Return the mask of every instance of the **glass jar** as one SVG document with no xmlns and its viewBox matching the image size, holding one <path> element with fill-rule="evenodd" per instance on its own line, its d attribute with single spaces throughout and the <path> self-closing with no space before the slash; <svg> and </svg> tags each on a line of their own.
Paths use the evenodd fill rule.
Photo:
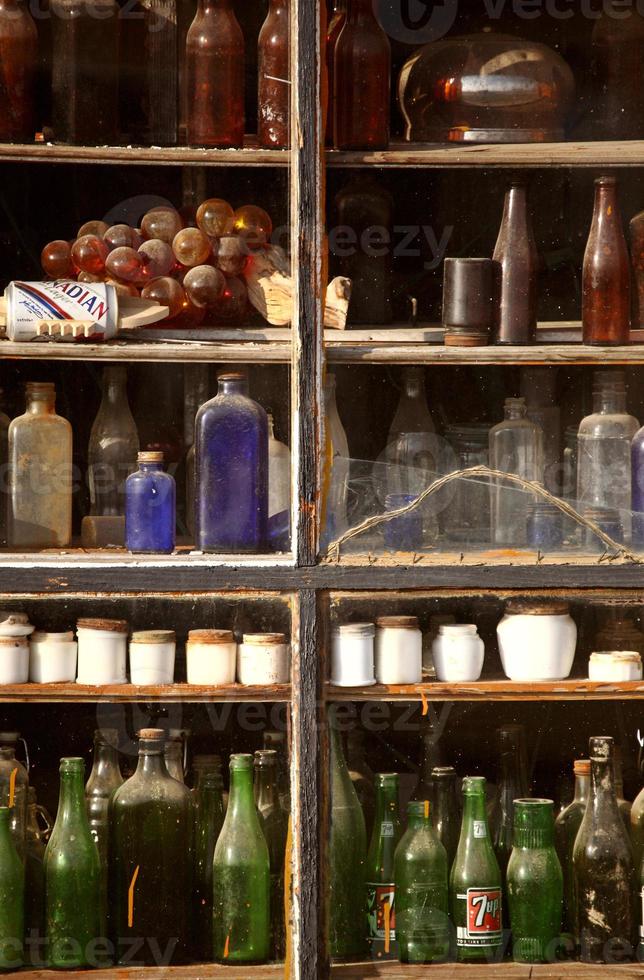
<svg viewBox="0 0 644 980">
<path fill-rule="evenodd" d="M 545 500 L 536 501 L 528 510 L 526 521 L 526 537 L 528 547 L 546 553 L 559 550 L 563 547 L 563 514 L 555 504 Z"/>
<path fill-rule="evenodd" d="M 289 648 L 284 633 L 258 633 L 256 634 L 243 634 L 242 641 L 238 648 L 237 657 L 237 679 L 241 685 L 262 685 L 285 684 L 290 681 L 290 665 Z"/>
<path fill-rule="evenodd" d="M 513 599 L 506 604 L 504 615 L 497 627 L 499 650 L 504 672 L 510 680 L 523 682 L 561 680 L 569 676 L 574 660 L 577 638 L 577 627 L 569 612 L 569 604 L 562 602 L 544 602 L 534 603 Z"/>
<path fill-rule="evenodd" d="M 342 687 L 355 687 L 370 686 L 376 683 L 374 672 L 374 647 L 375 627 L 373 623 L 350 623 L 336 626 L 332 631 L 331 672 L 331 684 Z"/>
<path fill-rule="evenodd" d="M 505 419 L 491 429 L 489 435 L 490 466 L 494 469 L 520 477 L 527 481 L 543 483 L 543 434 L 541 428 L 527 417 L 527 408 L 523 398 L 508 398 L 505 402 Z M 510 547 L 519 547 L 526 544 L 527 513 L 534 500 L 534 495 L 528 490 L 499 478 L 491 482 L 491 527 L 493 544 Z"/>
<path fill-rule="evenodd" d="M 128 622 L 121 620 L 80 618 L 77 623 L 78 655 L 78 666 L 77 683 L 91 685 L 123 684 L 127 683 L 126 667 Z"/>
<path fill-rule="evenodd" d="M 473 682 L 479 680 L 484 662 L 484 643 L 478 634 L 476 624 L 441 624 L 439 628 L 439 633 L 432 645 L 432 653 L 437 679 L 442 682 Z"/>
<path fill-rule="evenodd" d="M 127 374 L 124 366 L 106 367 L 103 377 L 103 392 L 100 407 L 91 429 L 88 452 L 88 474 L 92 516 L 123 516 L 125 507 L 125 482 L 127 477 L 136 470 L 137 455 L 139 451 L 139 440 L 137 428 L 127 399 Z"/>
<path fill-rule="evenodd" d="M 161 685 L 173 683 L 176 645 L 176 634 L 173 630 L 133 631 L 130 641 L 130 678 L 132 684 L 143 685 L 156 684 Z"/>
<path fill-rule="evenodd" d="M 14 637 L 0 636 L 0 684 L 21 684 L 28 682 L 29 672 L 29 642 L 27 637 Z"/>
<path fill-rule="evenodd" d="M 490 498 L 489 483 L 486 478 L 459 479 L 445 489 L 450 492 L 450 499 L 441 514 L 446 543 L 467 547 L 484 544 L 490 540 Z M 489 435 L 490 427 L 486 424 L 473 423 L 468 425 L 448 425 L 445 430 L 445 435 L 453 450 L 456 457 L 452 465 L 453 471 L 489 464 Z"/>
<path fill-rule="evenodd" d="M 375 648 L 375 669 L 377 682 L 383 684 L 409 684 L 420 683 L 422 679 L 422 636 L 416 616 L 384 616 L 376 618 Z"/>
<path fill-rule="evenodd" d="M 237 647 L 232 630 L 196 629 L 189 632 L 186 646 L 187 682 L 191 684 L 221 686 L 235 684 L 237 657 Z"/>
<path fill-rule="evenodd" d="M 163 470 L 164 453 L 156 451 L 138 453 L 138 471 L 127 478 L 125 485 L 125 524 L 126 548 L 133 553 L 146 553 L 171 554 L 175 547 L 176 501 L 176 491 L 174 478 Z"/>
</svg>

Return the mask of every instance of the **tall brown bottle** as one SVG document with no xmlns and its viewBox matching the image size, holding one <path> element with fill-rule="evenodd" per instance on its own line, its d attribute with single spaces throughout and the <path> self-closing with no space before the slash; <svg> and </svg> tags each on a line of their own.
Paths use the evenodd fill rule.
<svg viewBox="0 0 644 980">
<path fill-rule="evenodd" d="M 25 142 L 33 140 L 35 123 L 35 88 L 38 39 L 35 23 L 23 0 L 0 0 L 0 99 L 2 106 L 2 113 L 0 117 L 0 142 Z"/>
<path fill-rule="evenodd" d="M 348 0 L 346 19 L 336 43 L 334 66 L 334 145 L 339 149 L 383 149 L 388 146 L 390 119 L 391 50 L 388 38 L 375 16 L 373 0 Z"/>
<path fill-rule="evenodd" d="M 584 343 L 594 345 L 617 345 L 629 343 L 631 308 L 629 259 L 617 197 L 616 179 L 612 177 L 601 177 L 595 181 L 595 197 L 593 218 L 584 256 L 582 278 L 582 323 Z"/>
<path fill-rule="evenodd" d="M 119 8 L 116 0 L 50 0 L 52 31 L 52 123 L 56 142 L 84 145 L 100 145 L 116 141 L 117 124 L 119 52 Z"/>
<path fill-rule="evenodd" d="M 258 140 L 261 147 L 269 149 L 283 149 L 289 146 L 290 85 L 289 30 L 289 0 L 270 0 L 269 12 L 260 32 L 258 43 Z"/>
<path fill-rule="evenodd" d="M 505 196 L 503 216 L 493 256 L 496 278 L 495 342 L 499 344 L 522 345 L 534 343 L 536 335 L 538 255 L 527 204 L 527 190 L 525 184 L 513 183 Z"/>
<path fill-rule="evenodd" d="M 338 38 L 346 20 L 347 0 L 334 0 L 333 13 L 329 21 L 327 29 L 325 54 L 327 75 L 327 107 L 325 129 L 327 146 L 333 144 L 334 94 L 334 71 L 335 51 Z"/>
<path fill-rule="evenodd" d="M 187 143 L 196 146 L 230 148 L 243 146 L 244 126 L 244 38 L 233 9 L 232 0 L 198 0 L 196 16 L 188 31 L 186 46 L 186 67 Z"/>
</svg>

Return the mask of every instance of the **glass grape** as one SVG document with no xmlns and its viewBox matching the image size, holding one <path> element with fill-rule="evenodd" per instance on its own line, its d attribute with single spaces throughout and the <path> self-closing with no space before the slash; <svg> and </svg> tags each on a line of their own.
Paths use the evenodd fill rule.
<svg viewBox="0 0 644 980">
<path fill-rule="evenodd" d="M 224 236 L 213 244 L 213 252 L 215 263 L 220 270 L 227 276 L 236 276 L 242 273 L 249 256 L 249 250 L 245 239 L 235 236 Z"/>
<path fill-rule="evenodd" d="M 94 219 L 84 223 L 79 229 L 77 233 L 77 239 L 88 235 L 93 235 L 101 239 L 102 239 L 109 226 L 105 221 Z"/>
<path fill-rule="evenodd" d="M 194 306 L 201 308 L 212 307 L 221 297 L 225 287 L 225 277 L 221 271 L 209 265 L 200 265 L 188 270 L 184 277 L 183 284 L 188 298 Z"/>
<path fill-rule="evenodd" d="M 72 246 L 71 251 L 72 260 L 79 270 L 98 276 L 104 272 L 109 251 L 107 245 L 95 235 L 87 234 L 77 239 Z"/>
<path fill-rule="evenodd" d="M 227 201 L 217 198 L 211 198 L 204 201 L 199 207 L 196 214 L 196 219 L 199 229 L 211 238 L 219 238 L 232 232 L 234 223 L 234 212 L 231 206 Z"/>
<path fill-rule="evenodd" d="M 273 228 L 271 218 L 265 210 L 255 205 L 246 205 L 241 207 L 234 212 L 234 231 L 247 241 L 249 248 L 254 249 L 260 248 L 268 242 L 271 236 Z"/>
<path fill-rule="evenodd" d="M 142 237 L 139 232 L 128 225 L 123 223 L 114 225 L 107 229 L 104 236 L 104 240 L 110 249 L 114 249 L 118 247 L 130 247 L 135 249 L 139 248 L 142 242 Z"/>
<path fill-rule="evenodd" d="M 166 276 L 158 278 L 147 284 L 141 291 L 142 298 L 148 299 L 170 309 L 168 320 L 181 313 L 187 300 L 185 292 L 181 284 L 171 277 Z"/>
<path fill-rule="evenodd" d="M 151 279 L 165 276 L 171 273 L 175 266 L 176 262 L 171 246 L 160 239 L 149 239 L 141 244 L 138 251 L 148 257 L 148 271 Z"/>
<path fill-rule="evenodd" d="M 130 247 L 122 246 L 115 249 L 108 254 L 105 265 L 108 272 L 111 276 L 124 282 L 130 282 L 135 284 L 144 282 L 149 278 L 148 269 L 148 260 L 146 256 Z"/>
<path fill-rule="evenodd" d="M 158 207 L 150 210 L 143 217 L 141 223 L 141 230 L 145 239 L 160 239 L 170 245 L 183 226 L 180 214 L 174 209 L 170 207 Z"/>
<path fill-rule="evenodd" d="M 41 265 L 45 274 L 53 278 L 69 278 L 75 274 L 75 270 L 72 259 L 70 244 L 64 240 L 55 240 L 50 242 L 42 249 L 41 256 Z"/>
</svg>

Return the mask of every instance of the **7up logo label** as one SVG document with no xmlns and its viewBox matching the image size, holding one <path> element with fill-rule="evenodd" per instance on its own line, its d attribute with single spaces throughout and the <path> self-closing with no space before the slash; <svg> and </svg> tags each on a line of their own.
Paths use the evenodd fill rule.
<svg viewBox="0 0 644 980">
<path fill-rule="evenodd" d="M 500 937 L 502 930 L 501 903 L 501 889 L 467 889 L 467 932 L 469 937 L 484 936 L 495 938 Z"/>
</svg>

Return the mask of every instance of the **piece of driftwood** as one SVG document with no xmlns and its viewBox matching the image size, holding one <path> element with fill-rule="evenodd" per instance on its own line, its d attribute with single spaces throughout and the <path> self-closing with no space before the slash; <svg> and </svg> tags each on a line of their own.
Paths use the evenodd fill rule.
<svg viewBox="0 0 644 980">
<path fill-rule="evenodd" d="M 251 304 L 270 324 L 277 326 L 286 326 L 292 322 L 294 283 L 290 271 L 290 263 L 283 249 L 276 246 L 270 246 L 265 250 L 253 254 L 244 271 L 244 275 Z M 346 324 L 351 288 L 350 279 L 338 277 L 327 286 L 324 327 L 343 330 Z"/>
</svg>

